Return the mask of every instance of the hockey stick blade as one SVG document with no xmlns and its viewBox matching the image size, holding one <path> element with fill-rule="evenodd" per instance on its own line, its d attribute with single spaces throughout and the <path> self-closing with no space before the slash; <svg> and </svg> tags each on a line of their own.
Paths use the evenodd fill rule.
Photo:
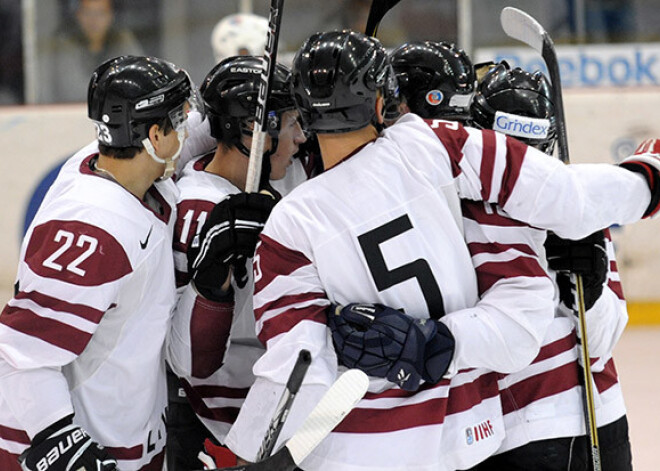
<svg viewBox="0 0 660 471">
<path fill-rule="evenodd" d="M 542 26 L 532 17 L 528 14 L 516 8 L 510 7 L 506 7 L 502 10 L 500 19 L 503 30 L 508 36 L 518 40 L 528 45 L 533 48 L 541 54 L 543 54 L 543 43 L 546 38 L 550 40 L 549 36 Z"/>
<path fill-rule="evenodd" d="M 553 100 L 555 107 L 555 118 L 556 122 L 559 160 L 568 164 L 570 160 L 569 154 L 567 133 L 563 102 L 559 65 L 553 41 L 540 23 L 528 14 L 516 8 L 506 6 L 501 13 L 501 25 L 507 35 L 528 45 L 540 53 L 547 67 L 553 91 Z"/>
<path fill-rule="evenodd" d="M 311 362 L 311 355 L 309 350 L 304 349 L 299 352 L 298 357 L 289 377 L 283 393 L 272 420 L 267 431 L 262 444 L 257 455 L 257 463 L 270 456 L 279 437 L 281 431 L 290 411 L 293 401 L 299 390 Z"/>
<path fill-rule="evenodd" d="M 252 464 L 221 469 L 227 471 L 294 471 L 309 454 L 318 446 L 355 406 L 367 391 L 369 380 L 365 373 L 356 369 L 351 369 L 342 374 L 327 391 L 302 425 L 281 449 L 264 461 Z M 222 471 L 218 469 L 210 471 Z"/>
<path fill-rule="evenodd" d="M 375 37 L 380 23 L 386 13 L 394 7 L 401 0 L 372 0 L 372 1 L 365 29 L 365 33 L 366 35 Z"/>
</svg>

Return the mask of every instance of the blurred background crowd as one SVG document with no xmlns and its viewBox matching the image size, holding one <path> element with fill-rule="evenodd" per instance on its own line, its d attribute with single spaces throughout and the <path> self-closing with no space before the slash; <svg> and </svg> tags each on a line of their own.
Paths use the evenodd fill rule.
<svg viewBox="0 0 660 471">
<path fill-rule="evenodd" d="M 165 58 L 187 69 L 198 83 L 215 62 L 210 39 L 215 24 L 225 16 L 240 11 L 249 11 L 268 17 L 268 0 L 114 0 L 0 0 L 0 105 L 19 104 L 84 102 L 89 73 L 103 60 L 121 54 L 146 54 Z M 382 23 L 378 36 L 387 48 L 409 40 L 443 40 L 456 42 L 469 52 L 479 47 L 511 45 L 499 26 L 499 13 L 504 6 L 517 6 L 530 13 L 544 25 L 557 44 L 575 44 L 629 42 L 650 42 L 660 40 L 658 0 L 406 0 L 405 5 L 395 8 Z M 362 30 L 371 0 L 285 0 L 279 52 L 285 61 L 311 32 L 346 27 Z M 467 18 L 468 31 L 461 31 L 461 18 Z"/>
</svg>

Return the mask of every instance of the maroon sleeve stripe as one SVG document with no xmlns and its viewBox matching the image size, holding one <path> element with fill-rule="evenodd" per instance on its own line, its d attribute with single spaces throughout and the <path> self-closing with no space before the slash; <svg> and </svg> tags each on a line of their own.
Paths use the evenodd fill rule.
<svg viewBox="0 0 660 471">
<path fill-rule="evenodd" d="M 5 426 L 0 425 L 0 438 L 10 441 L 28 445 L 32 442 L 29 437 L 25 431 L 20 430 Z"/>
<path fill-rule="evenodd" d="M 594 381 L 599 392 L 602 393 L 618 383 L 618 376 L 614 362 L 614 361 L 611 357 L 606 364 L 602 372 L 594 373 Z"/>
<path fill-rule="evenodd" d="M 238 399 L 244 399 L 247 395 L 249 391 L 249 387 L 243 388 L 234 388 L 225 386 L 207 385 L 196 385 L 192 387 L 201 398 L 215 398 Z"/>
<path fill-rule="evenodd" d="M 114 447 L 104 446 L 105 450 L 112 456 L 117 459 L 122 460 L 138 460 L 142 458 L 143 454 L 143 445 L 138 445 L 129 448 L 127 447 Z"/>
<path fill-rule="evenodd" d="M 224 357 L 233 317 L 234 302 L 223 303 L 215 302 L 197 296 L 193 306 L 190 324 L 191 354 L 192 360 L 191 371 L 192 377 L 204 378 L 208 377 L 220 368 L 224 362 Z"/>
<path fill-rule="evenodd" d="M 188 382 L 182 379 L 181 384 L 185 391 L 188 400 L 195 411 L 200 416 L 212 420 L 228 423 L 233 423 L 238 416 L 239 408 L 230 406 L 224 407 L 209 408 L 204 402 L 199 393 L 199 388 L 191 386 Z M 244 398 L 247 393 L 241 397 Z"/>
<path fill-rule="evenodd" d="M 507 414 L 519 409 L 523 408 L 536 401 L 571 389 L 579 385 L 578 378 L 578 369 L 576 361 L 573 361 L 569 363 L 549 371 L 546 371 L 516 383 L 501 391 L 500 395 L 502 402 L 503 413 Z"/>
<path fill-rule="evenodd" d="M 42 307 L 51 309 L 55 311 L 68 313 L 87 320 L 96 324 L 100 322 L 105 312 L 82 304 L 69 303 L 60 299 L 52 297 L 36 291 L 25 292 L 21 291 L 14 296 L 15 299 L 27 299 L 37 304 Z"/>
<path fill-rule="evenodd" d="M 0 323 L 1 323 L 17 331 L 33 337 L 38 338 L 48 343 L 71 352 L 77 355 L 81 354 L 91 338 L 93 334 L 79 330 L 74 327 L 50 318 L 40 316 L 29 310 L 6 306 L 0 316 Z"/>
<path fill-rule="evenodd" d="M 268 303 L 254 310 L 255 318 L 258 321 L 263 315 L 267 311 L 280 309 L 289 306 L 295 309 L 295 306 L 303 303 L 320 299 L 326 299 L 326 293 L 302 293 L 302 294 L 283 296 Z"/>
<path fill-rule="evenodd" d="M 532 363 L 537 363 L 552 357 L 557 356 L 565 352 L 573 349 L 577 344 L 575 333 L 573 332 L 563 338 L 554 341 L 546 345 L 542 346 L 539 353 Z"/>
<path fill-rule="evenodd" d="M 501 186 L 497 202 L 502 207 L 504 207 L 514 189 L 521 170 L 525 155 L 527 151 L 527 146 L 521 142 L 509 136 L 506 136 L 506 166 L 502 178 Z"/>
<path fill-rule="evenodd" d="M 480 177 L 482 185 L 482 190 L 481 194 L 483 200 L 488 201 L 491 191 L 496 151 L 496 134 L 491 130 L 484 130 L 482 133 L 483 148 L 482 149 L 482 157 L 480 173 Z"/>
<path fill-rule="evenodd" d="M 610 279 L 607 284 L 608 288 L 621 300 L 625 301 L 625 297 L 623 291 L 622 285 L 619 281 L 615 281 Z"/>
<path fill-rule="evenodd" d="M 504 262 L 488 262 L 483 264 L 476 268 L 479 292 L 480 296 L 484 293 L 498 281 L 502 279 L 520 277 L 547 277 L 547 275 L 536 259 L 525 257 L 518 257 L 512 260 Z"/>
<path fill-rule="evenodd" d="M 264 322 L 258 335 L 259 340 L 266 346 L 268 340 L 276 336 L 287 332 L 300 322 L 306 320 L 319 323 L 325 325 L 327 324 L 327 317 L 326 312 L 327 306 L 319 306 L 314 305 L 303 308 L 294 308 L 282 313 L 275 317 Z"/>
<path fill-rule="evenodd" d="M 498 227 L 521 227 L 525 228 L 532 227 L 527 224 L 513 219 L 507 216 L 502 215 L 497 212 L 497 207 L 489 203 L 465 200 L 461 200 L 461 205 L 463 217 L 476 222 L 480 224 Z M 492 209 L 492 212 L 487 212 L 484 206 L 486 204 L 490 205 Z"/>
<path fill-rule="evenodd" d="M 531 256 L 535 256 L 537 255 L 533 249 L 527 244 L 506 244 L 494 242 L 482 243 L 476 242 L 468 243 L 468 248 L 472 256 L 485 253 L 494 254 L 498 254 L 506 252 L 508 250 L 514 250 Z M 508 262 L 500 262 L 504 264 Z"/>
<path fill-rule="evenodd" d="M 255 293 L 257 293 L 271 282 L 276 276 L 285 276 L 302 267 L 311 264 L 311 261 L 302 253 L 288 248 L 262 233 L 260 237 L 261 242 L 257 248 L 256 254 L 259 258 L 260 279 L 255 284 Z"/>
<path fill-rule="evenodd" d="M 425 120 L 439 139 L 447 151 L 450 159 L 453 177 L 457 177 L 462 172 L 460 163 L 464 156 L 463 151 L 465 144 L 469 137 L 468 133 L 460 123 L 455 122 L 451 123 L 438 120 Z M 447 125 L 456 126 L 454 130 Z"/>
<path fill-rule="evenodd" d="M 474 381 L 451 389 L 449 397 L 438 397 L 419 403 L 409 404 L 383 409 L 356 408 L 335 428 L 334 432 L 349 433 L 385 433 L 431 425 L 442 424 L 447 415 L 458 413 L 469 409 L 489 398 L 496 397 L 499 393 L 495 373 L 490 373 L 481 376 Z"/>
<path fill-rule="evenodd" d="M 24 471 L 20 465 L 18 460 L 19 456 L 1 448 L 0 449 L 0 469 L 4 471 Z"/>
</svg>

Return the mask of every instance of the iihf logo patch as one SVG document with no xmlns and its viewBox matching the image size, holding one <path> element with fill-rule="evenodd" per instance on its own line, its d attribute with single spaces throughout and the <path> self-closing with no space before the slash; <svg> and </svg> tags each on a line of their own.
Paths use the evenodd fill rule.
<svg viewBox="0 0 660 471">
<path fill-rule="evenodd" d="M 467 428 L 465 429 L 466 441 L 467 445 L 471 445 L 474 441 L 474 438 L 472 428 Z"/>
<path fill-rule="evenodd" d="M 443 93 L 439 90 L 432 90 L 428 92 L 427 93 L 425 99 L 427 103 L 428 103 L 433 106 L 436 106 L 442 103 L 444 97 Z"/>
</svg>

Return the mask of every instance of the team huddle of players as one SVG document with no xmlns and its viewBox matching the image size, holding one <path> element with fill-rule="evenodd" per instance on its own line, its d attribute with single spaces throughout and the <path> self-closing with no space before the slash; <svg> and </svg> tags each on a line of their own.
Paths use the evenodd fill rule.
<svg viewBox="0 0 660 471">
<path fill-rule="evenodd" d="M 89 84 L 88 109 L 99 139 L 74 155 L 63 167 L 24 238 L 14 295 L 0 315 L 0 464 L 3 470 L 162 470 L 195 470 L 203 465 L 228 467 L 240 460 L 254 461 L 299 350 L 310 350 L 312 361 L 279 440 L 289 438 L 343 369 L 358 368 L 370 375 L 369 393 L 304 462 L 303 470 L 415 470 L 588 469 L 588 455 L 572 274 L 582 274 L 603 470 L 632 470 L 625 406 L 611 353 L 628 320 L 608 227 L 650 217 L 660 206 L 660 145 L 650 139 L 620 165 L 564 165 L 552 156 L 557 131 L 550 83 L 541 72 L 513 68 L 504 62 L 473 65 L 464 51 L 446 42 L 409 42 L 388 53 L 375 38 L 347 30 L 312 34 L 299 49 L 291 69 L 278 64 L 273 75 L 260 193 L 244 192 L 261 67 L 260 56 L 234 56 L 220 60 L 197 90 L 185 71 L 159 58 L 121 56 L 97 68 Z"/>
</svg>

